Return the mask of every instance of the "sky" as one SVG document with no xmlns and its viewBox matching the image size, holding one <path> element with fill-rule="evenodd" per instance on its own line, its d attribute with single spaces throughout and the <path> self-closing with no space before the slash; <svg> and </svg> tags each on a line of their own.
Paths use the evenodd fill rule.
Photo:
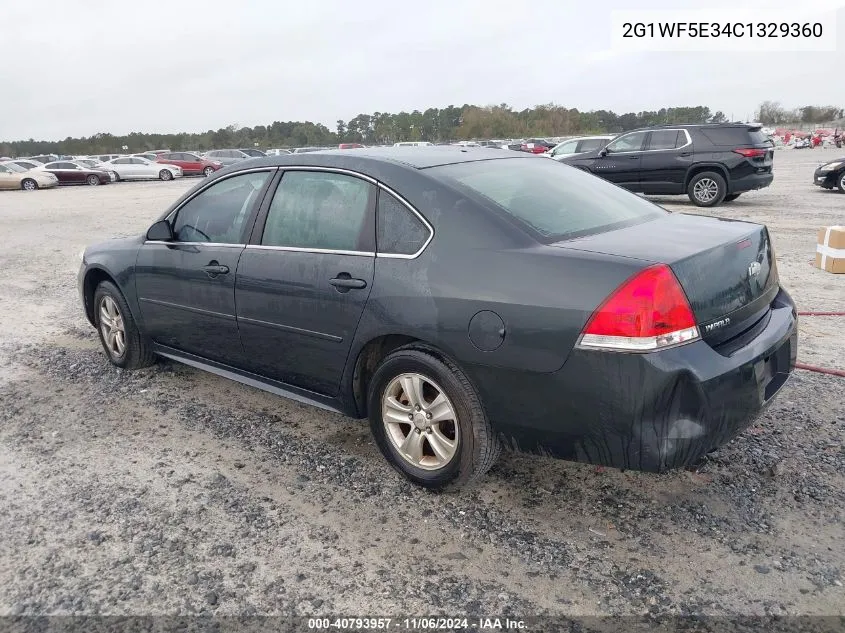
<svg viewBox="0 0 845 633">
<path fill-rule="evenodd" d="M 601 3 L 582 0 L 310 0 L 145 0 L 104 2 L 100 0 L 41 0 L 34 2 L 3 0 L 0 25 L 0 141 L 29 139 L 57 140 L 106 132 L 200 132 L 233 124 L 248 126 L 291 120 L 311 120 L 334 128 L 338 119 L 348 120 L 360 113 L 409 111 L 450 105 L 507 103 L 518 109 L 549 102 L 583 110 L 608 109 L 619 113 L 688 105 L 705 105 L 735 120 L 748 120 L 762 100 L 780 101 L 786 108 L 812 104 L 845 106 L 845 0 L 708 0 L 705 10 L 699 0 L 605 0 Z M 835 52 L 629 52 L 612 45 L 612 11 L 643 10 L 699 8 L 706 20 L 726 15 L 765 20 L 779 10 L 826 11 L 838 37 Z"/>
</svg>

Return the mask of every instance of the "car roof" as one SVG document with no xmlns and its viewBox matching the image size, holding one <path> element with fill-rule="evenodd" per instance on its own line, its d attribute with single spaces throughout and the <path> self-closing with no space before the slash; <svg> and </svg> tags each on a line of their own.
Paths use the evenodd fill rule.
<svg viewBox="0 0 845 633">
<path fill-rule="evenodd" d="M 525 153 L 513 153 L 513 155 L 503 155 L 502 151 L 476 147 L 444 146 L 423 146 L 413 147 L 404 146 L 400 147 L 389 147 L 359 148 L 353 153 L 339 149 L 321 150 L 317 152 L 290 154 L 255 159 L 239 163 L 240 168 L 244 167 L 297 165 L 310 166 L 326 166 L 354 168 L 356 162 L 365 162 L 370 164 L 383 163 L 391 163 L 417 169 L 423 169 L 442 165 L 496 159 L 537 159 L 533 156 Z"/>
</svg>

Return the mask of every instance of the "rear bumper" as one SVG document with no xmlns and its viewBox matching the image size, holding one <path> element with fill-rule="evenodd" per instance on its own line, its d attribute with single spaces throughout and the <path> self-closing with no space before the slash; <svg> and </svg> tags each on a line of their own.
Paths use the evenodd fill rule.
<svg viewBox="0 0 845 633">
<path fill-rule="evenodd" d="M 763 188 L 769 186 L 773 181 L 774 177 L 772 173 L 755 173 L 739 178 L 733 179 L 728 183 L 729 193 L 739 193 Z"/>
<path fill-rule="evenodd" d="M 662 471 L 694 464 L 706 453 L 722 445 L 751 424 L 774 397 L 794 369 L 797 352 L 797 318 L 793 302 L 787 293 L 782 290 L 775 299 L 765 327 L 752 343 L 726 357 L 702 341 L 655 353 L 637 354 L 574 350 L 561 370 L 552 374 L 485 373 L 475 376 L 494 427 L 507 446 L 512 449 L 614 467 L 647 471 Z"/>
</svg>

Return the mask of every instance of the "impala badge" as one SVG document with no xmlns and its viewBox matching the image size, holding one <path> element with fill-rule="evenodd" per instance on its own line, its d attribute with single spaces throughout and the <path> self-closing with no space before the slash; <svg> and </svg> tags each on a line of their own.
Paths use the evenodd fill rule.
<svg viewBox="0 0 845 633">
<path fill-rule="evenodd" d="M 731 321 L 729 317 L 726 317 L 722 319 L 709 324 L 704 327 L 705 333 L 709 333 L 716 329 L 730 325 Z"/>
<path fill-rule="evenodd" d="M 757 276 L 761 270 L 761 265 L 758 261 L 754 261 L 749 265 L 748 270 L 748 274 L 749 278 Z"/>
</svg>

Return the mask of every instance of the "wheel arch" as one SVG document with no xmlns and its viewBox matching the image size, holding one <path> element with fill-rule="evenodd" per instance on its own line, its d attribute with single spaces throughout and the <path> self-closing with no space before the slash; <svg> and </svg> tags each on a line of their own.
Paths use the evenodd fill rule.
<svg viewBox="0 0 845 633">
<path fill-rule="evenodd" d="M 115 276 L 102 267 L 94 265 L 89 268 L 84 276 L 82 292 L 83 294 L 84 307 L 87 319 L 93 326 L 97 327 L 94 306 L 94 295 L 98 286 L 104 281 L 108 281 L 112 283 L 126 296 L 121 286 L 118 282 Z"/>
<path fill-rule="evenodd" d="M 726 185 L 726 192 L 731 194 L 731 189 L 729 175 L 727 169 L 719 163 L 697 163 L 690 167 L 686 175 L 684 185 L 684 191 L 686 191 L 691 181 L 697 174 L 708 171 L 716 171 L 724 178 Z"/>
<path fill-rule="evenodd" d="M 441 348 L 430 342 L 407 334 L 391 333 L 375 337 L 366 342 L 360 349 L 355 358 L 346 392 L 350 396 L 349 400 L 355 414 L 360 418 L 366 418 L 368 414 L 367 407 L 367 397 L 370 381 L 376 369 L 383 359 L 398 349 L 406 347 L 412 347 L 420 349 L 442 360 L 447 360 L 451 363 L 458 364 L 454 358 Z"/>
</svg>

